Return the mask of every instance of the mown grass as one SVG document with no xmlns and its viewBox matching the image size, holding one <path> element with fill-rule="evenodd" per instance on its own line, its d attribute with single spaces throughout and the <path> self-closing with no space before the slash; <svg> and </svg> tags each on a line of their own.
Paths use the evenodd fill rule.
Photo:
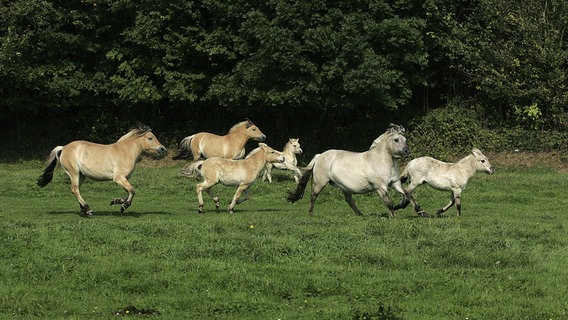
<svg viewBox="0 0 568 320">
<path fill-rule="evenodd" d="M 457 219 L 455 209 L 449 211 L 445 219 L 418 219 L 410 207 L 399 212 L 396 219 L 385 218 L 387 211 L 376 194 L 354 196 L 365 216 L 354 216 L 338 190 L 327 187 L 317 200 L 314 216 L 308 215 L 308 197 L 295 204 L 285 203 L 285 191 L 295 186 L 287 174 L 278 174 L 274 184 L 259 182 L 255 185 L 252 199 L 238 206 L 233 216 L 224 211 L 235 189 L 219 186 L 215 188 L 221 198 L 223 211 L 216 213 L 212 201 L 206 198 L 205 214 L 197 214 L 195 180 L 177 177 L 180 166 L 140 166 L 131 180 L 137 191 L 132 207 L 122 215 L 118 207 L 108 207 L 110 199 L 125 193 L 111 182 L 86 182 L 81 191 L 95 213 L 93 218 L 83 218 L 61 170 L 57 170 L 53 182 L 41 190 L 34 182 L 43 169 L 43 162 L 29 162 L 0 165 L 1 188 L 0 199 L 0 318 L 112 319 L 128 306 L 158 311 L 149 317 L 164 319 L 563 319 L 568 317 L 568 239 L 566 235 L 568 174 L 545 168 L 498 167 L 495 176 L 476 175 L 463 195 L 463 216 Z M 448 195 L 422 186 L 415 192 L 418 202 L 431 213 L 448 202 Z"/>
</svg>

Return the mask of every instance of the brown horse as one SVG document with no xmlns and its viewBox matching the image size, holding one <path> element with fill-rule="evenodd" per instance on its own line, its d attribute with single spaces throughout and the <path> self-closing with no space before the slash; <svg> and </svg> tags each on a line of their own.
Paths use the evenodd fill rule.
<svg viewBox="0 0 568 320">
<path fill-rule="evenodd" d="M 202 213 L 204 204 L 202 194 L 204 189 L 214 201 L 217 211 L 219 208 L 219 198 L 215 196 L 211 188 L 218 183 L 229 186 L 239 186 L 236 191 L 228 208 L 229 213 L 233 213 L 234 206 L 251 198 L 250 189 L 267 163 L 284 162 L 285 159 L 281 152 L 275 150 L 263 143 L 260 143 L 258 148 L 250 152 L 248 156 L 243 160 L 222 159 L 217 157 L 204 160 L 196 161 L 189 166 L 186 172 L 188 176 L 199 174 L 205 180 L 197 184 L 196 188 L 198 199 L 198 212 Z M 242 198 L 243 193 L 245 194 Z"/>
<path fill-rule="evenodd" d="M 205 132 L 201 132 L 184 138 L 180 143 L 180 149 L 179 154 L 172 158 L 175 160 L 184 159 L 192 155 L 194 160 L 203 159 L 207 159 L 213 157 L 218 157 L 228 159 L 242 159 L 245 154 L 245 145 L 249 139 L 260 141 L 264 141 L 266 137 L 256 125 L 248 119 L 233 126 L 229 131 L 227 135 L 221 136 Z"/>
<path fill-rule="evenodd" d="M 37 182 L 40 187 L 46 186 L 53 179 L 53 172 L 58 161 L 71 180 L 71 190 L 80 204 L 81 212 L 87 216 L 92 216 L 92 211 L 79 192 L 79 187 L 84 181 L 85 177 L 99 181 L 105 181 L 112 180 L 123 187 L 128 193 L 128 198 L 116 198 L 111 201 L 111 205 L 121 204 L 121 213 L 131 205 L 135 192 L 128 180 L 132 174 L 137 161 L 143 152 L 158 155 L 163 155 L 167 153 L 166 149 L 157 139 L 148 126 L 140 124 L 120 138 L 117 142 L 107 145 L 98 144 L 86 141 L 74 141 L 64 146 L 57 146 L 50 153 L 47 166 Z"/>
</svg>

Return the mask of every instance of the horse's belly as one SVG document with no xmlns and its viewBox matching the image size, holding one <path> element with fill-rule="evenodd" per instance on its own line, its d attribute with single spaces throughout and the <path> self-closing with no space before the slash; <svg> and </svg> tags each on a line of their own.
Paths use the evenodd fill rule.
<svg viewBox="0 0 568 320">
<path fill-rule="evenodd" d="M 331 185 L 349 193 L 367 193 L 376 189 L 365 179 L 335 179 L 331 178 L 330 183 Z"/>
</svg>

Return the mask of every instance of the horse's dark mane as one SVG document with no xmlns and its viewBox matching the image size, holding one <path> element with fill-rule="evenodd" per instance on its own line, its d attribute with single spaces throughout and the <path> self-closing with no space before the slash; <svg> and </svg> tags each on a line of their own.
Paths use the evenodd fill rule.
<svg viewBox="0 0 568 320">
<path fill-rule="evenodd" d="M 148 126 L 142 123 L 139 122 L 130 130 L 135 132 L 132 133 L 140 136 L 152 131 L 152 129 Z"/>
<path fill-rule="evenodd" d="M 122 136 L 117 142 L 125 139 L 132 136 L 137 136 L 139 137 L 144 135 L 147 133 L 153 131 L 150 127 L 139 122 L 135 125 L 135 126 L 131 128 L 129 132 Z"/>
</svg>

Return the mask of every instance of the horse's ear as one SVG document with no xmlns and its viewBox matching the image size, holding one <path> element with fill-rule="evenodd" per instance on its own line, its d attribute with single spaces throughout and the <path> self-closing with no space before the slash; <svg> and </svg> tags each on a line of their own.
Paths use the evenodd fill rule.
<svg viewBox="0 0 568 320">
<path fill-rule="evenodd" d="M 245 118 L 244 120 L 246 123 L 246 128 L 249 128 L 255 124 L 250 120 L 251 119 Z"/>
<path fill-rule="evenodd" d="M 267 148 L 269 146 L 267 144 L 263 143 L 259 143 L 259 147 L 263 148 Z"/>
<path fill-rule="evenodd" d="M 405 128 L 403 126 L 391 123 L 390 124 L 390 128 L 392 133 L 393 131 L 397 133 L 402 134 L 405 132 Z"/>
<path fill-rule="evenodd" d="M 475 148 L 473 148 L 472 151 L 473 154 L 477 156 L 483 156 L 483 154 L 479 149 Z"/>
</svg>

